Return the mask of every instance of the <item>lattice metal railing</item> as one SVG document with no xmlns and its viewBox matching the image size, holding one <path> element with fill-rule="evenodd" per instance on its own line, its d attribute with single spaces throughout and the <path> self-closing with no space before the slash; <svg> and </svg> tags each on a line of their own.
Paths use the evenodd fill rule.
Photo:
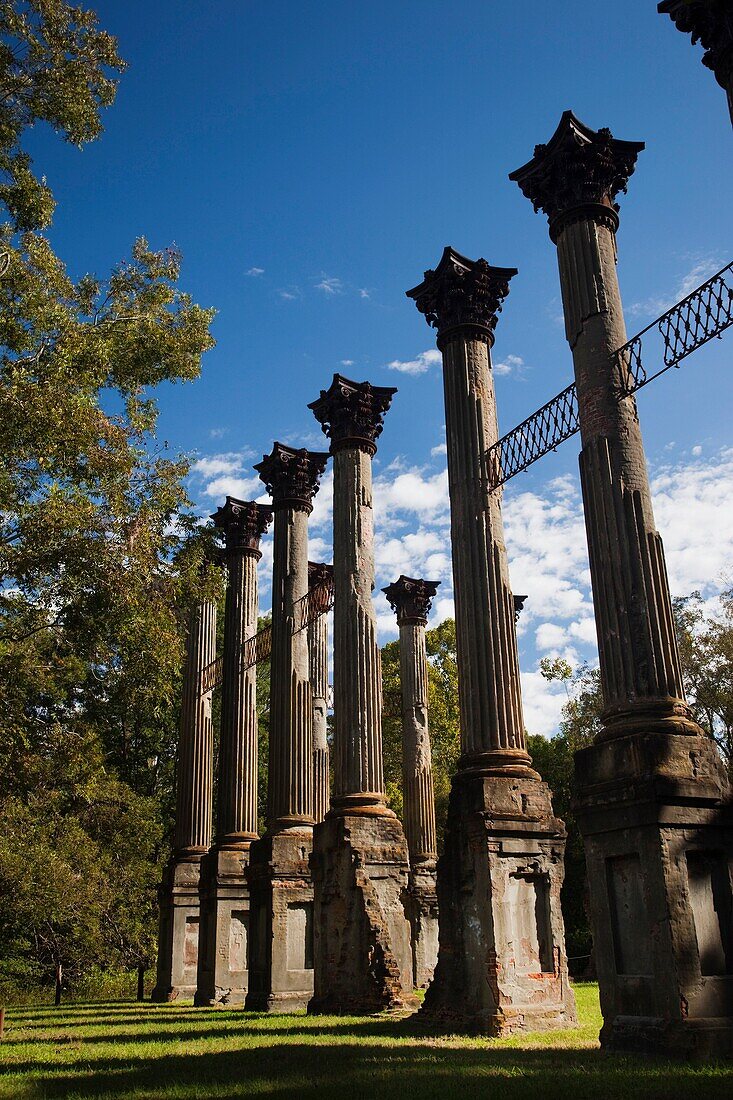
<svg viewBox="0 0 733 1100">
<path fill-rule="evenodd" d="M 629 396 L 648 383 L 679 363 L 694 351 L 722 333 L 733 324 L 733 263 L 729 263 L 707 281 L 649 325 L 614 353 L 624 382 L 619 392 L 619 399 Z M 576 388 L 573 383 L 495 443 L 486 453 L 487 474 L 491 488 L 496 489 L 579 431 L 579 424 Z M 661 335 L 663 344 L 662 361 L 664 366 L 648 375 L 642 361 L 643 338 L 655 330 Z"/>
<path fill-rule="evenodd" d="M 576 386 L 572 384 L 534 413 L 491 447 L 487 452 L 487 472 L 491 488 L 497 488 L 513 476 L 525 469 L 543 455 L 552 450 L 579 430 Z"/>
<path fill-rule="evenodd" d="M 293 634 L 299 633 L 318 617 L 329 612 L 333 606 L 333 580 L 332 575 L 312 587 L 305 596 L 296 602 L 294 610 Z M 241 671 L 245 671 L 270 657 L 272 648 L 272 624 L 269 623 L 243 644 L 241 652 Z M 204 668 L 201 677 L 200 693 L 205 694 L 221 684 L 223 672 L 223 659 L 219 657 Z"/>
<path fill-rule="evenodd" d="M 624 377 L 628 380 L 622 395 L 631 394 L 679 363 L 694 351 L 712 339 L 720 336 L 733 322 L 733 262 L 723 268 L 710 279 L 640 332 L 615 353 Z M 643 338 L 656 330 L 662 338 L 663 347 L 662 360 L 664 365 L 650 375 L 642 363 Z"/>
</svg>

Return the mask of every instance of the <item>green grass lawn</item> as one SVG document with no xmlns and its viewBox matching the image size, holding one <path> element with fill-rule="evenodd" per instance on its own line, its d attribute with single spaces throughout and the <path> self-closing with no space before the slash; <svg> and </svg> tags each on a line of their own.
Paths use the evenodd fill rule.
<svg viewBox="0 0 733 1100">
<path fill-rule="evenodd" d="M 5 1040 L 0 1045 L 0 1097 L 21 1100 L 97 1098 L 231 1100 L 242 1096 L 338 1100 L 444 1100 L 455 1098 L 567 1100 L 624 1098 L 733 1097 L 733 1067 L 677 1065 L 651 1059 L 611 1057 L 600 1054 L 597 1042 L 600 1018 L 596 985 L 580 984 L 575 987 L 581 1024 L 577 1029 L 554 1033 L 536 1033 L 505 1041 L 426 1034 L 410 1018 L 271 1016 L 234 1010 L 197 1009 L 187 1004 L 158 1005 L 129 1003 L 73 1004 L 62 1007 L 17 1007 L 7 1010 Z"/>
</svg>

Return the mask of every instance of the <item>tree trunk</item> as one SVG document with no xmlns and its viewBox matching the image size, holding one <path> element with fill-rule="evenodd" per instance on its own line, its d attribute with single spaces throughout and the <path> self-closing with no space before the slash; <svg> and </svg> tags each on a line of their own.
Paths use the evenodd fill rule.
<svg viewBox="0 0 733 1100">
<path fill-rule="evenodd" d="M 54 1003 L 57 1007 L 61 1004 L 62 994 L 62 986 L 63 970 L 61 962 L 57 962 L 55 966 L 55 998 Z"/>
<path fill-rule="evenodd" d="M 140 1002 L 144 1001 L 144 989 L 145 967 L 143 964 L 139 964 L 137 968 L 137 1001 Z"/>
</svg>

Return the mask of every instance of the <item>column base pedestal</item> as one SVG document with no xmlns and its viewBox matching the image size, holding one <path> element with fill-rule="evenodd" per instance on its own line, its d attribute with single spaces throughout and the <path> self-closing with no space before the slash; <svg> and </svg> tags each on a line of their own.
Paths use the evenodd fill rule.
<svg viewBox="0 0 733 1100">
<path fill-rule="evenodd" d="M 305 1009 L 313 994 L 313 888 L 309 863 L 312 846 L 312 827 L 292 828 L 260 839 L 251 846 L 248 874 L 251 900 L 251 923 L 250 982 L 245 1006 L 247 1010 L 284 1013 Z"/>
<path fill-rule="evenodd" d="M 314 995 L 308 1007 L 310 1013 L 337 1014 L 367 1014 L 387 1009 L 417 1006 L 413 992 L 410 926 L 406 911 L 409 864 L 406 840 L 400 822 L 392 813 L 331 813 L 315 827 L 312 860 L 315 901 L 314 924 Z"/>
<path fill-rule="evenodd" d="M 604 1022 L 600 1035 L 602 1047 L 609 1051 L 630 1051 L 707 1059 L 733 1057 L 733 920 L 731 882 L 733 863 L 733 809 L 728 778 L 714 743 L 705 734 L 670 734 L 641 731 L 603 740 L 576 754 L 577 814 L 585 845 L 597 966 Z"/>
<path fill-rule="evenodd" d="M 420 1014 L 428 1022 L 459 1031 L 504 1037 L 518 1032 L 573 1027 L 576 1023 L 575 1000 L 569 983 L 560 896 L 566 833 L 562 822 L 554 817 L 549 789 L 541 780 L 532 778 L 460 775 L 454 779 L 449 806 L 445 850 L 438 863 L 439 939 L 438 963 Z"/>
<path fill-rule="evenodd" d="M 156 984 L 151 995 L 151 1001 L 162 1002 L 192 998 L 196 992 L 199 939 L 199 890 L 201 855 L 174 856 L 167 865 L 159 891 L 160 925 Z"/>
<path fill-rule="evenodd" d="M 438 955 L 438 904 L 436 888 L 436 869 L 434 863 L 412 866 L 409 875 L 408 898 L 408 914 L 411 930 L 414 987 L 418 989 L 426 989 L 433 977 Z"/>
<path fill-rule="evenodd" d="M 248 983 L 249 927 L 250 900 L 249 887 L 245 874 L 249 856 L 248 847 L 229 849 L 212 849 L 202 860 L 200 893 L 201 905 L 201 923 L 198 974 L 194 1003 L 199 1006 L 228 1007 L 244 1004 Z"/>
</svg>

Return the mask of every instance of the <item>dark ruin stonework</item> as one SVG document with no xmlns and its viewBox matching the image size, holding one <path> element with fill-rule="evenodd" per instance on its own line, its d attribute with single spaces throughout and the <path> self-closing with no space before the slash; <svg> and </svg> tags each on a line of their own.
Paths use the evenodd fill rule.
<svg viewBox="0 0 733 1100">
<path fill-rule="evenodd" d="M 693 43 L 699 42 L 705 51 L 702 58 L 703 64 L 712 71 L 718 83 L 726 92 L 730 116 L 733 125 L 733 6 L 729 0 L 662 0 L 658 5 L 659 14 L 668 14 L 680 31 L 691 36 Z"/>
<path fill-rule="evenodd" d="M 398 619 L 402 710 L 403 789 L 403 819 L 410 860 L 408 912 L 412 933 L 413 981 L 416 988 L 426 989 L 433 976 L 438 954 L 438 906 L 436 886 L 437 839 L 428 710 L 428 665 L 425 634 L 432 600 L 440 583 L 403 576 L 383 590 Z"/>
<path fill-rule="evenodd" d="M 296 621 L 302 599 L 308 595 L 308 515 L 329 455 L 277 444 L 256 468 L 272 497 L 274 514 L 271 671 L 267 830 L 263 837 L 252 844 L 247 875 L 251 894 L 251 938 L 250 977 L 246 1005 L 249 1010 L 284 1012 L 305 1008 L 313 993 L 313 890 L 309 862 L 312 847 L 313 815 L 313 708 L 307 632 Z"/>
<path fill-rule="evenodd" d="M 156 984 L 152 994 L 153 1001 L 170 1001 L 194 996 L 197 980 L 200 917 L 199 892 L 201 861 L 210 845 L 212 829 L 213 733 L 211 714 L 211 690 L 203 691 L 202 678 L 204 670 L 216 659 L 216 605 L 213 599 L 204 598 L 191 609 L 186 646 L 177 765 L 176 817 L 173 854 L 166 869 L 159 893 L 160 919 Z"/>
<path fill-rule="evenodd" d="M 443 358 L 462 754 L 451 791 L 444 852 L 438 863 L 439 960 L 421 1012 L 428 1018 L 457 1029 L 504 1036 L 517 1031 L 573 1026 L 576 1008 L 568 977 L 560 894 L 566 831 L 553 812 L 550 791 L 532 766 L 525 744 L 515 624 L 515 603 L 509 582 L 499 491 L 489 492 L 485 452 L 499 438 L 490 356 L 496 321 L 515 269 L 491 268 L 485 260 L 471 261 L 447 247 L 436 270 L 426 272 L 424 282 L 407 294 L 436 329 Z"/>
<path fill-rule="evenodd" d="M 511 175 L 536 208 L 546 212 L 557 249 L 567 335 L 574 361 L 582 445 L 580 464 L 604 703 L 602 727 L 594 745 L 576 754 L 577 815 L 585 844 L 596 960 L 604 1022 L 600 1037 L 604 1049 L 712 1056 L 733 1054 L 733 929 L 731 925 L 731 862 L 733 839 L 729 782 L 716 746 L 693 720 L 684 695 L 662 540 L 655 527 L 636 402 L 625 394 L 626 361 L 612 353 L 627 341 L 616 271 L 617 194 L 625 190 L 643 143 L 617 141 L 608 130 L 593 131 L 566 111 L 553 138 L 535 149 L 534 159 Z"/>
<path fill-rule="evenodd" d="M 315 826 L 312 865 L 315 891 L 314 994 L 308 1011 L 358 1014 L 413 1005 L 410 925 L 406 910 L 409 866 L 407 845 L 401 824 L 386 804 L 382 756 L 381 699 L 381 669 L 373 603 L 374 567 L 371 465 L 383 419 L 395 390 L 352 382 L 336 374 L 331 385 L 310 407 L 330 440 L 334 464 L 334 784 L 331 807 L 324 821 Z"/>
<path fill-rule="evenodd" d="M 246 872 L 251 844 L 257 836 L 257 725 L 255 668 L 243 668 L 243 645 L 256 633 L 258 613 L 257 564 L 260 558 L 259 543 L 273 516 L 270 507 L 227 497 L 226 504 L 213 515 L 214 524 L 224 531 L 228 574 L 224 631 L 216 841 L 202 861 L 200 889 L 200 940 L 195 1004 L 202 1005 L 243 1005 L 249 981 L 250 895 Z"/>
</svg>

